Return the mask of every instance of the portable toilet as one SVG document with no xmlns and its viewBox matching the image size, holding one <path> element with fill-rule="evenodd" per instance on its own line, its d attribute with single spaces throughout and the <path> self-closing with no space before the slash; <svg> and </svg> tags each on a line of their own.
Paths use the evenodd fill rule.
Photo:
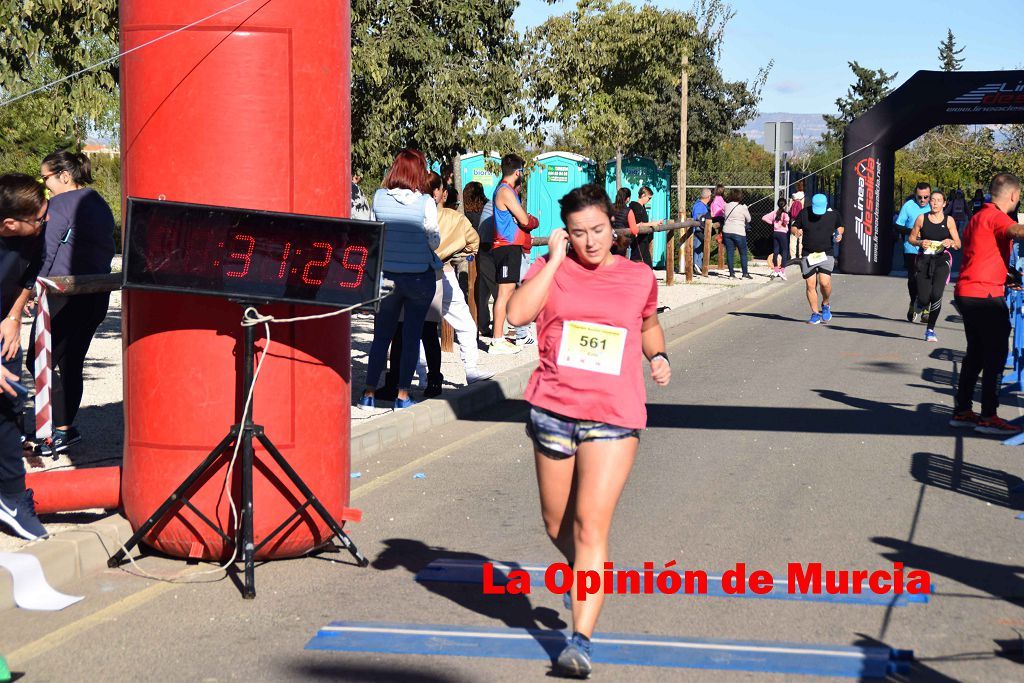
<svg viewBox="0 0 1024 683">
<path fill-rule="evenodd" d="M 539 226 L 531 234 L 535 236 L 548 236 L 555 229 L 564 227 L 560 217 L 559 200 L 572 190 L 596 181 L 596 162 L 577 153 L 556 151 L 542 154 L 534 158 L 533 165 L 528 177 L 527 198 L 527 211 L 539 219 Z M 547 253 L 547 247 L 534 247 L 530 254 L 531 260 Z"/>
<path fill-rule="evenodd" d="M 481 183 L 485 197 L 490 199 L 501 180 L 500 166 L 502 158 L 495 151 L 485 155 L 481 152 L 463 154 L 460 159 L 461 167 L 461 185 L 458 190 L 462 192 L 468 183 L 474 181 Z M 492 170 L 486 168 L 489 163 Z"/>
<path fill-rule="evenodd" d="M 637 201 L 640 189 L 645 186 L 653 190 L 653 197 L 646 207 L 650 221 L 658 221 L 670 219 L 672 170 L 669 165 L 660 170 L 652 159 L 633 156 L 624 158 L 622 162 L 622 186 L 631 190 L 631 201 Z M 666 248 L 667 232 L 655 232 L 652 247 L 652 260 L 655 268 L 665 268 Z M 607 163 L 605 183 L 609 197 L 614 201 L 617 192 L 615 159 Z"/>
</svg>

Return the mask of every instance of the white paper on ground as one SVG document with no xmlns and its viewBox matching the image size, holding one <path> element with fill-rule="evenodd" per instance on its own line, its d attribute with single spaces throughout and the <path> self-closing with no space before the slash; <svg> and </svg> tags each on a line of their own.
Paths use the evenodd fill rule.
<svg viewBox="0 0 1024 683">
<path fill-rule="evenodd" d="M 70 596 L 57 592 L 47 582 L 38 558 L 28 553 L 14 553 L 0 552 L 0 566 L 8 570 L 12 576 L 15 604 L 23 609 L 52 611 L 61 610 L 83 599 L 83 597 Z"/>
</svg>

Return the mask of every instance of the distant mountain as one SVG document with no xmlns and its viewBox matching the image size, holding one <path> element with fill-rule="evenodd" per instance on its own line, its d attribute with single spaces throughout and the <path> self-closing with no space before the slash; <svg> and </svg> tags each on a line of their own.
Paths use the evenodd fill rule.
<svg viewBox="0 0 1024 683">
<path fill-rule="evenodd" d="M 794 146 L 797 153 L 805 150 L 812 146 L 822 135 L 827 130 L 822 114 L 780 113 L 762 113 L 752 121 L 742 128 L 739 133 L 760 144 L 763 142 L 764 124 L 768 122 L 779 121 L 792 121 L 794 125 Z"/>
</svg>

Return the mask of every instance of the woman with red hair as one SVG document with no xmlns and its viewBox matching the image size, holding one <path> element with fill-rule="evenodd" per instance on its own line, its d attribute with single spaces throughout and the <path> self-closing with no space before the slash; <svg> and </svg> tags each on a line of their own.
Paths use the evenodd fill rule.
<svg viewBox="0 0 1024 683">
<path fill-rule="evenodd" d="M 397 396 L 394 405 L 397 410 L 415 405 L 409 392 L 417 360 L 421 330 L 435 291 L 436 274 L 443 266 L 434 251 L 440 243 L 436 204 L 431 196 L 423 193 L 427 173 L 425 156 L 417 150 L 403 149 L 399 153 L 374 198 L 373 209 L 377 220 L 386 223 L 383 259 L 384 277 L 394 282 L 394 291 L 381 301 L 375 321 L 373 342 L 370 349 L 365 390 L 358 407 L 375 408 L 375 391 L 385 365 L 388 346 L 397 327 L 400 316 L 404 315 L 402 352 L 399 365 Z"/>
</svg>

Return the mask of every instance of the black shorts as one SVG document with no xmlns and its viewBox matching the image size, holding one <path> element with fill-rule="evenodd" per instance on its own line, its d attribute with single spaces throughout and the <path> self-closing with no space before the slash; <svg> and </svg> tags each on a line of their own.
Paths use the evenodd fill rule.
<svg viewBox="0 0 1024 683">
<path fill-rule="evenodd" d="M 491 252 L 495 266 L 495 280 L 497 284 L 519 284 L 523 253 L 522 247 L 515 245 L 495 247 Z"/>
</svg>

